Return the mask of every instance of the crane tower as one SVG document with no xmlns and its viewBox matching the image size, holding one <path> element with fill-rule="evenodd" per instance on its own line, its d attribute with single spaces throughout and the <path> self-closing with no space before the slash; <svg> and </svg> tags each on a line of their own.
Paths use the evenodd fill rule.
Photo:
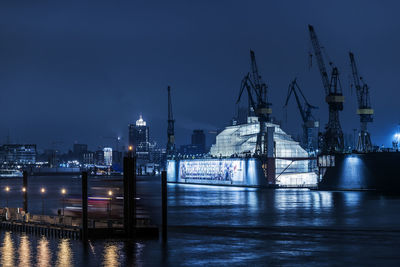
<svg viewBox="0 0 400 267">
<path fill-rule="evenodd" d="M 343 152 L 344 146 L 343 132 L 342 131 L 339 118 L 339 111 L 343 111 L 343 106 L 344 98 L 341 87 L 338 68 L 331 62 L 329 62 L 331 69 L 331 74 L 329 78 L 322 55 L 322 49 L 320 45 L 316 34 L 312 25 L 308 25 L 311 40 L 321 76 L 326 98 L 325 99 L 329 107 L 329 118 L 328 123 L 325 128 L 325 132 L 321 135 L 320 142 L 322 153 L 326 153 Z"/>
<path fill-rule="evenodd" d="M 357 113 L 360 117 L 360 128 L 356 150 L 359 152 L 368 152 L 372 150 L 372 145 L 370 135 L 367 129 L 367 124 L 373 121 L 372 116 L 374 112 L 371 106 L 369 92 L 369 86 L 364 82 L 363 78 L 359 76 L 353 52 L 349 52 L 350 62 L 352 70 L 353 77 L 354 83 L 356 90 L 358 106 Z"/>
</svg>

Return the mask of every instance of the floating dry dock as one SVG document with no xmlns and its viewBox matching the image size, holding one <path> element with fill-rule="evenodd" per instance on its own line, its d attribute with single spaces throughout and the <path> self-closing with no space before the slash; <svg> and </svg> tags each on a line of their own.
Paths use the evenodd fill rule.
<svg viewBox="0 0 400 267">
<path fill-rule="evenodd" d="M 169 160 L 167 166 L 168 178 L 168 182 L 177 183 L 242 186 L 255 187 L 267 187 L 272 185 L 274 187 L 302 187 L 313 188 L 317 186 L 316 162 L 315 158 L 311 158 L 306 150 L 303 149 L 298 142 L 282 130 L 278 124 L 267 122 L 265 124 L 266 133 L 269 151 L 267 151 L 271 160 L 270 161 L 272 172 L 266 174 L 260 160 L 253 156 L 255 153 L 257 137 L 260 131 L 260 124 L 257 117 L 253 117 L 249 116 L 246 123 L 232 125 L 227 127 L 217 135 L 215 144 L 213 144 L 210 150 L 209 157 L 205 158 L 181 158 L 177 157 Z"/>
</svg>

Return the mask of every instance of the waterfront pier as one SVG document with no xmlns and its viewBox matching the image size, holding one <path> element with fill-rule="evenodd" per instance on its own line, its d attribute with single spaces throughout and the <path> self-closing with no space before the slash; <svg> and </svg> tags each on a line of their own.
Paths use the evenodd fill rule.
<svg viewBox="0 0 400 267">
<path fill-rule="evenodd" d="M 106 196 L 93 196 L 89 195 L 88 176 L 87 172 L 82 172 L 81 179 L 81 200 L 75 200 L 81 206 L 66 214 L 64 210 L 66 189 L 62 189 L 63 203 L 62 211 L 60 208 L 57 215 L 44 215 L 44 200 L 43 196 L 46 191 L 45 188 L 41 188 L 42 200 L 42 212 L 40 215 L 27 212 L 28 204 L 27 193 L 28 189 L 29 177 L 25 171 L 23 177 L 22 200 L 23 208 L 17 207 L 0 207 L 0 229 L 9 230 L 19 232 L 25 232 L 29 234 L 43 235 L 55 238 L 62 238 L 66 237 L 86 241 L 90 239 L 126 238 L 133 239 L 137 238 L 146 239 L 158 239 L 159 235 L 159 229 L 152 221 L 150 214 L 146 208 L 142 205 L 141 200 L 136 197 L 136 182 L 135 161 L 134 157 L 129 156 L 124 158 L 124 174 L 122 183 L 123 189 L 123 194 L 118 196 L 111 190 L 106 190 Z M 103 206 L 107 207 L 101 211 L 95 211 Z M 29 206 L 39 205 L 39 203 L 29 203 Z"/>
</svg>

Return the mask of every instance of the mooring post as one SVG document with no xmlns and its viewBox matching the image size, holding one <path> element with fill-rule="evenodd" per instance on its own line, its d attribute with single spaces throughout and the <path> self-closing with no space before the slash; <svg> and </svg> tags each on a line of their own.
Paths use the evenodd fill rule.
<svg viewBox="0 0 400 267">
<path fill-rule="evenodd" d="M 124 204 L 123 209 L 124 213 L 123 217 L 124 227 L 125 234 L 129 236 L 129 203 L 128 196 L 129 192 L 128 170 L 128 157 L 125 156 L 123 159 L 123 177 L 124 199 Z"/>
<path fill-rule="evenodd" d="M 23 189 L 22 187 L 23 195 L 23 209 L 26 214 L 28 211 L 28 199 L 27 195 L 28 185 L 28 173 L 27 171 L 23 171 Z"/>
<path fill-rule="evenodd" d="M 89 241 L 88 240 L 88 176 L 87 172 L 82 172 L 82 240 L 85 242 Z"/>
<path fill-rule="evenodd" d="M 166 171 L 162 171 L 161 180 L 162 202 L 162 241 L 165 242 L 167 241 L 167 173 Z"/>
<path fill-rule="evenodd" d="M 124 157 L 124 163 L 123 170 L 124 176 L 123 180 L 124 188 L 124 228 L 126 233 L 128 237 L 132 237 L 135 235 L 136 221 L 136 171 L 135 173 L 136 166 L 135 157 L 133 157 L 131 153 L 128 153 L 127 157 Z"/>
<path fill-rule="evenodd" d="M 136 157 L 132 157 L 131 167 L 131 173 L 129 190 L 130 192 L 129 197 L 130 195 L 131 209 L 130 221 L 131 229 L 131 233 L 132 237 L 136 236 Z"/>
</svg>

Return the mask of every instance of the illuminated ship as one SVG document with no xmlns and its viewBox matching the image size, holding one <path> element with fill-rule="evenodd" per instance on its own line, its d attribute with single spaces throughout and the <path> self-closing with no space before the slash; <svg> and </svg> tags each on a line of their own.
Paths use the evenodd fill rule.
<svg viewBox="0 0 400 267">
<path fill-rule="evenodd" d="M 254 156 L 256 146 L 257 136 L 260 130 L 260 124 L 257 117 L 247 117 L 247 123 L 228 126 L 216 136 L 216 143 L 212 145 L 208 157 L 196 159 L 177 159 L 169 160 L 167 166 L 167 172 L 168 182 L 201 184 L 225 185 L 259 187 L 315 187 L 317 183 L 317 174 L 312 171 L 313 167 L 313 161 L 309 159 L 308 154 L 305 150 L 276 124 L 268 122 L 265 123 L 267 135 L 271 140 L 269 145 L 272 149 L 273 157 L 275 164 L 273 177 L 267 177 L 260 160 Z"/>
</svg>

